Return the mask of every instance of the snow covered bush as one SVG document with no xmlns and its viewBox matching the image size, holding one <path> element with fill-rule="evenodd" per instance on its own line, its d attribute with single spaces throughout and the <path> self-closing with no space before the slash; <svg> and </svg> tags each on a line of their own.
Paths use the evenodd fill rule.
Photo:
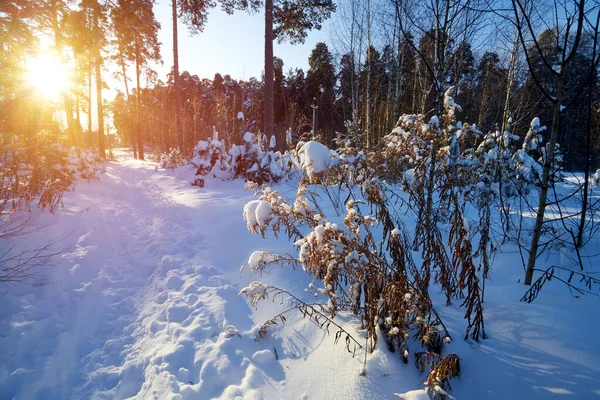
<svg viewBox="0 0 600 400">
<path fill-rule="evenodd" d="M 335 222 L 322 213 L 314 199 L 321 197 L 310 190 L 321 191 L 323 186 L 300 186 L 294 199 L 286 199 L 272 188 L 262 187 L 262 196 L 246 205 L 244 215 L 249 231 L 264 235 L 267 230 L 277 235 L 283 232 L 294 242 L 298 254 L 278 255 L 262 251 L 252 253 L 246 265 L 252 272 L 268 271 L 269 267 L 276 265 L 294 265 L 301 268 L 323 287 L 318 291 L 328 299 L 327 303 L 317 307 L 316 317 L 324 324 L 332 324 L 338 312 L 350 312 L 359 315 L 366 330 L 370 351 L 374 351 L 380 336 L 384 337 L 390 349 L 399 353 L 406 363 L 409 359 L 410 349 L 414 340 L 426 352 L 442 356 L 444 343 L 450 343 L 450 335 L 434 307 L 428 292 L 428 285 L 412 255 L 407 232 L 396 209 L 397 204 L 388 198 L 386 186 L 375 179 L 363 184 L 363 200 L 348 200 L 342 222 Z M 250 288 L 241 292 L 249 297 L 255 306 L 260 299 L 282 293 L 282 289 L 272 288 L 258 296 Z M 338 330 L 339 335 L 345 336 L 349 351 L 354 352 L 359 344 L 347 332 Z M 304 313 L 307 309 L 294 295 L 293 300 Z M 267 326 L 273 325 L 273 319 L 266 322 Z"/>
<path fill-rule="evenodd" d="M 11 241 L 13 237 L 25 235 L 36 230 L 30 222 L 44 209 L 54 212 L 61 206 L 63 193 L 70 189 L 77 178 L 90 180 L 97 177 L 102 168 L 101 160 L 90 152 L 73 147 L 69 149 L 62 143 L 61 137 L 52 136 L 42 131 L 31 140 L 21 140 L 18 136 L 2 142 L 0 148 L 0 224 L 2 228 L 0 234 L 0 245 L 4 250 L 0 256 L 0 283 L 22 283 L 31 281 L 35 276 L 37 269 L 48 266 L 52 258 L 61 252 L 53 248 L 55 241 L 39 247 L 32 246 L 15 249 Z M 38 210 L 32 210 L 32 204 L 38 205 Z"/>
<path fill-rule="evenodd" d="M 310 141 L 305 143 L 300 141 L 297 153 L 300 163 L 300 167 L 305 171 L 310 182 L 316 182 L 330 167 L 337 165 L 339 160 L 337 154 L 322 143 L 315 141 Z"/>
<path fill-rule="evenodd" d="M 9 142 L 3 143 L 0 152 L 0 169 L 2 173 L 2 197 L 1 201 L 11 203 L 10 209 L 18 209 L 21 205 L 28 207 L 30 203 L 36 199 L 40 208 L 48 208 L 52 213 L 61 205 L 62 195 L 73 183 L 77 177 L 88 179 L 96 178 L 102 167 L 101 160 L 90 152 L 73 147 L 67 148 L 59 138 L 53 137 L 42 131 L 36 137 L 36 141 L 21 141 L 17 138 Z"/>
<path fill-rule="evenodd" d="M 242 177 L 246 180 L 260 184 L 277 182 L 285 177 L 292 168 L 292 159 L 288 153 L 283 154 L 271 150 L 274 146 L 274 137 L 269 143 L 268 149 L 267 142 L 263 135 L 247 132 L 244 136 L 244 145 L 233 145 L 227 150 L 224 141 L 214 139 L 209 142 L 200 140 L 194 148 L 194 155 L 190 162 L 196 169 L 196 176 L 203 180 L 206 176 L 226 181 Z"/>
<path fill-rule="evenodd" d="M 600 187 L 600 169 L 598 169 L 593 176 L 592 180 L 595 185 Z"/>
<path fill-rule="evenodd" d="M 178 148 L 174 148 L 168 152 L 160 155 L 159 164 L 160 168 L 169 169 L 174 169 L 181 166 L 185 165 L 185 157 Z"/>
</svg>

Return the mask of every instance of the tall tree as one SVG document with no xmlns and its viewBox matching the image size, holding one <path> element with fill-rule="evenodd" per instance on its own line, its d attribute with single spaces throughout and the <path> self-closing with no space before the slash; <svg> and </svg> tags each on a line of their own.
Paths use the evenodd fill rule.
<svg viewBox="0 0 600 400">
<path fill-rule="evenodd" d="M 160 25 L 156 20 L 154 16 L 152 0 L 119 0 L 117 5 L 112 12 L 115 32 L 122 58 L 135 62 L 136 90 L 136 112 L 135 135 L 138 157 L 144 160 L 144 143 L 140 120 L 140 97 L 142 92 L 140 82 L 141 68 L 149 62 L 160 62 L 159 42 L 157 36 Z"/>
<path fill-rule="evenodd" d="M 30 22 L 32 15 L 26 0 L 0 1 L 0 127 L 0 131 L 5 132 L 13 131 L 9 121 L 16 116 L 19 107 L 15 107 L 24 93 L 25 72 L 22 67 L 26 58 L 34 52 L 37 44 Z"/>
<path fill-rule="evenodd" d="M 264 132 L 269 138 L 273 133 L 273 87 L 274 75 L 273 42 L 276 38 L 280 42 L 288 40 L 293 44 L 303 43 L 309 31 L 313 29 L 321 29 L 322 23 L 329 18 L 336 7 L 332 0 L 265 0 L 264 10 L 265 14 L 265 50 L 264 103 Z M 237 10 L 257 11 L 261 5 L 261 0 L 222 0 L 222 6 L 225 11 L 230 14 Z"/>
<path fill-rule="evenodd" d="M 556 5 L 556 15 L 565 16 L 564 31 L 555 33 L 556 43 L 560 43 L 560 50 L 555 57 L 549 58 L 548 53 L 534 35 L 535 27 L 532 22 L 531 15 L 527 11 L 523 0 L 511 0 L 515 22 L 517 27 L 520 42 L 525 54 L 531 76 L 541 93 L 552 105 L 553 111 L 550 138 L 544 159 L 537 213 L 533 234 L 526 267 L 524 285 L 531 285 L 535 266 L 538 255 L 539 242 L 544 221 L 551 171 L 554 165 L 557 140 L 560 128 L 561 113 L 564 109 L 563 104 L 567 73 L 574 59 L 578 53 L 582 35 L 584 22 L 586 18 L 586 6 L 584 0 L 563 3 L 562 6 Z M 544 69 L 548 74 L 548 79 L 541 80 L 541 75 L 535 70 L 533 57 L 539 57 Z M 557 20 L 557 30 L 562 29 Z"/>
<path fill-rule="evenodd" d="M 203 30 L 206 23 L 209 10 L 215 6 L 214 0 L 171 0 L 172 10 L 173 34 L 173 56 L 174 60 L 173 69 L 173 75 L 175 91 L 176 136 L 177 144 L 180 148 L 184 148 L 185 140 L 183 134 L 181 116 L 181 95 L 179 69 L 178 26 L 177 28 L 178 18 L 181 18 L 192 34 L 200 33 Z"/>
<path fill-rule="evenodd" d="M 333 63 L 332 56 L 326 44 L 321 42 L 316 44 L 309 58 L 309 69 L 307 73 L 307 92 L 310 98 L 317 102 L 319 123 L 313 129 L 317 134 L 317 128 L 323 135 L 325 141 L 330 143 L 333 138 L 333 128 L 332 123 L 335 77 L 335 70 Z"/>
<path fill-rule="evenodd" d="M 105 36 L 104 24 L 106 19 L 105 10 L 98 0 L 91 0 L 90 8 L 92 13 L 93 23 L 92 31 L 93 39 L 93 51 L 95 74 L 97 111 L 98 149 L 100 157 L 106 158 L 105 143 L 105 136 L 103 98 L 102 94 L 103 84 L 101 71 L 102 69 L 103 59 L 101 51 L 106 41 Z M 91 114 L 87 117 L 91 120 Z"/>
</svg>

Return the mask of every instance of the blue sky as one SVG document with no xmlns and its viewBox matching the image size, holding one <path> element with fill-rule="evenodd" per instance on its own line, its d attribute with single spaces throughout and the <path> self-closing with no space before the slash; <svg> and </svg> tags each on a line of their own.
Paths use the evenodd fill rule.
<svg viewBox="0 0 600 400">
<path fill-rule="evenodd" d="M 180 22 L 178 26 L 179 44 L 179 67 L 181 72 L 187 71 L 200 77 L 212 79 L 217 71 L 223 75 L 229 74 L 236 79 L 255 77 L 260 78 L 264 62 L 264 14 L 249 15 L 245 12 L 237 12 L 233 15 L 228 15 L 217 8 L 211 10 L 203 33 L 191 37 L 187 28 Z M 274 54 L 283 60 L 285 73 L 291 67 L 308 68 L 308 58 L 317 41 L 329 42 L 328 26 L 326 22 L 322 30 L 310 32 L 304 44 L 292 46 L 288 43 L 280 44 L 274 42 Z M 156 18 L 161 25 L 159 36 L 163 65 L 158 68 L 159 78 L 164 81 L 173 64 L 171 0 L 158 0 L 155 9 Z"/>
</svg>

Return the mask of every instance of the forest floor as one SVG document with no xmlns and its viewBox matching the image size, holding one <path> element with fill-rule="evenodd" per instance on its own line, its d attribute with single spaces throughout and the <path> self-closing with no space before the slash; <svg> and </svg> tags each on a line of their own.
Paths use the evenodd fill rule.
<svg viewBox="0 0 600 400">
<path fill-rule="evenodd" d="M 365 353 L 348 354 L 343 344 L 300 315 L 290 314 L 287 325 L 274 327 L 267 339 L 255 341 L 256 327 L 287 306 L 265 301 L 256 311 L 237 293 L 251 281 L 261 279 L 310 299 L 315 295 L 308 287 L 312 277 L 286 266 L 260 278 L 239 270 L 254 250 L 291 251 L 293 246 L 286 240 L 250 234 L 242 217 L 243 205 L 255 196 L 245 190 L 243 181 L 224 182 L 209 180 L 203 189 L 189 185 L 187 170 L 157 171 L 153 162 L 133 160 L 130 153 L 120 151 L 98 180 L 80 181 L 64 197 L 64 206 L 53 214 L 44 213 L 34 221 L 35 233 L 13 240 L 16 249 L 34 247 L 54 240 L 65 252 L 42 271 L 43 285 L 18 285 L 0 289 L 8 292 L 0 298 L 0 399 L 226 399 L 383 399 L 421 387 L 422 377 L 413 365 L 413 356 L 407 366 L 383 344 L 367 357 L 366 375 L 361 376 Z M 456 306 L 438 307 L 454 339 L 448 350 L 460 355 L 462 378 L 452 381 L 451 394 L 458 399 L 600 399 L 600 300 L 596 297 L 571 295 L 564 287 L 551 283 L 533 304 L 521 304 L 523 268 L 517 249 L 507 245 L 498 253 L 486 291 L 485 310 L 487 339 L 477 343 L 464 342 L 464 311 Z M 358 337 L 364 334 L 354 317 L 339 315 L 340 322 Z M 295 192 L 293 183 L 281 183 L 278 190 Z"/>
</svg>

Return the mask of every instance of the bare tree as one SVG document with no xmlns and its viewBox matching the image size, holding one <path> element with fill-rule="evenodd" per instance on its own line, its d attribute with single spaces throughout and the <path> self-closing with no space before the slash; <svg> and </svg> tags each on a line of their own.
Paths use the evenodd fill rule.
<svg viewBox="0 0 600 400">
<path fill-rule="evenodd" d="M 550 138 L 544 160 L 537 214 L 527 261 L 524 285 L 531 285 L 535 265 L 538 254 L 539 243 L 543 225 L 552 168 L 554 164 L 557 138 L 559 133 L 561 112 L 564 108 L 562 102 L 564 95 L 567 72 L 571 63 L 578 51 L 582 35 L 584 22 L 586 17 L 585 0 L 566 2 L 560 6 L 556 3 L 555 39 L 557 44 L 558 54 L 555 60 L 549 59 L 537 40 L 535 27 L 526 0 L 511 0 L 515 23 L 521 45 L 525 55 L 531 76 L 543 96 L 553 104 L 553 111 Z M 539 70 L 534 67 L 532 57 L 540 58 L 541 62 L 541 68 L 550 78 L 549 86 L 542 83 Z M 564 24 L 560 24 L 559 15 L 564 15 Z"/>
</svg>

